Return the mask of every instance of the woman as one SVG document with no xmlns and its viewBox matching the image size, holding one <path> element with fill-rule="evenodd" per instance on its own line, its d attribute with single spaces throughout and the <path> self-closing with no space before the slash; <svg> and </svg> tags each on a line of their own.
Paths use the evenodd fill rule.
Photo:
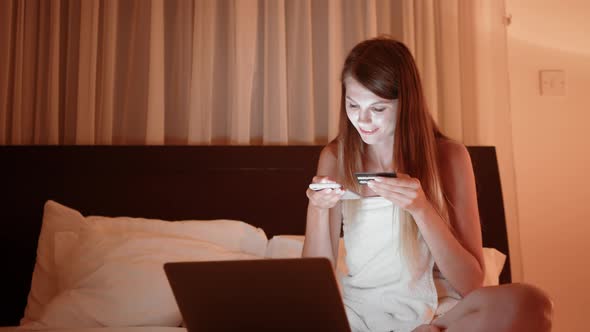
<svg viewBox="0 0 590 332">
<path fill-rule="evenodd" d="M 550 330 L 551 303 L 541 291 L 531 286 L 514 284 L 505 286 L 481 288 L 484 274 L 481 233 L 473 172 L 468 152 L 463 145 L 444 136 L 439 130 L 427 110 L 418 71 L 409 50 L 400 42 L 384 37 L 364 41 L 354 47 L 347 57 L 341 74 L 342 88 L 339 136 L 322 150 L 314 183 L 337 183 L 343 185 L 341 189 L 307 190 L 309 201 L 306 233 L 303 256 L 327 256 L 335 265 L 340 231 L 343 226 L 349 274 L 342 279 L 343 298 L 351 328 L 356 331 L 540 331 Z M 358 184 L 355 172 L 396 172 L 397 177 L 378 177 L 364 185 Z M 342 200 L 344 188 L 357 192 L 363 197 L 357 200 Z"/>
</svg>

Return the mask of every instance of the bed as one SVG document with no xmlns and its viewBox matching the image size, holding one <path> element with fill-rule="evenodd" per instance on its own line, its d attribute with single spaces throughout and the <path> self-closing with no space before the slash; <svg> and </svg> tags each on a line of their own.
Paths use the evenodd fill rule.
<svg viewBox="0 0 590 332">
<path fill-rule="evenodd" d="M 21 322 L 31 287 L 42 226 L 47 218 L 46 203 L 51 200 L 81 213 L 79 219 L 88 216 L 149 218 L 132 220 L 134 224 L 156 220 L 161 222 L 188 220 L 206 221 L 217 219 L 240 221 L 249 226 L 246 233 L 270 240 L 286 235 L 303 237 L 307 202 L 305 190 L 314 174 L 321 146 L 1 146 L 0 151 L 0 171 L 2 195 L 0 217 L 3 227 L 0 237 L 0 258 L 3 265 L 3 280 L 0 289 L 3 299 L 0 310 L 0 331 L 7 331 Z M 505 255 L 505 263 L 499 269 L 499 283 L 510 283 L 510 260 L 498 168 L 494 147 L 468 147 L 476 177 L 479 209 L 485 248 L 494 248 Z M 111 332 L 143 331 L 156 332 L 183 330 L 172 327 L 151 327 L 133 328 L 124 326 L 99 329 Z M 60 232 L 64 239 L 54 240 L 58 246 L 71 240 L 72 232 Z M 229 225 L 227 221 L 224 225 L 243 234 L 245 225 Z M 126 220 L 114 218 L 107 223 L 123 225 Z M 221 242 L 243 241 L 229 236 Z M 66 246 L 62 250 L 63 256 L 75 248 Z M 251 249 L 249 254 L 254 254 L 259 249 Z"/>
</svg>

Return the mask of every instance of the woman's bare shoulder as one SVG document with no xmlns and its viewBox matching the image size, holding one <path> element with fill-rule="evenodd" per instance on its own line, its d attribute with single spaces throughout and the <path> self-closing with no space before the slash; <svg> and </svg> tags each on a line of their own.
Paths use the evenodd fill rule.
<svg viewBox="0 0 590 332">
<path fill-rule="evenodd" d="M 465 145 L 452 139 L 439 139 L 437 142 L 438 152 L 439 166 L 443 174 L 448 175 L 454 173 L 458 173 L 460 174 L 471 168 L 471 161 L 469 153 Z"/>
<path fill-rule="evenodd" d="M 337 160 L 338 151 L 337 150 L 337 142 L 333 141 L 324 146 L 324 147 L 321 152 L 320 157 L 328 158 L 332 159 Z"/>
<path fill-rule="evenodd" d="M 337 143 L 334 141 L 332 141 L 323 148 L 320 154 L 318 166 L 317 175 L 330 176 L 334 177 L 337 173 L 338 158 Z"/>
<path fill-rule="evenodd" d="M 437 139 L 437 145 L 439 158 L 445 161 L 450 162 L 460 160 L 464 160 L 465 157 L 469 157 L 468 151 L 465 145 L 457 141 L 450 139 L 444 138 L 446 139 Z"/>
</svg>

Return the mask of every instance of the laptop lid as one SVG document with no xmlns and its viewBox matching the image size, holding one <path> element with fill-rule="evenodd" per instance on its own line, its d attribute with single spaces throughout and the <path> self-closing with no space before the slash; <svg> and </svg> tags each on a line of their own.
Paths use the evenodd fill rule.
<svg viewBox="0 0 590 332">
<path fill-rule="evenodd" d="M 272 259 L 196 262 L 183 262 L 165 263 L 164 268 L 186 326 L 189 332 L 218 331 L 350 331 L 343 303 L 331 263 L 327 258 L 294 258 L 292 259 Z"/>
</svg>

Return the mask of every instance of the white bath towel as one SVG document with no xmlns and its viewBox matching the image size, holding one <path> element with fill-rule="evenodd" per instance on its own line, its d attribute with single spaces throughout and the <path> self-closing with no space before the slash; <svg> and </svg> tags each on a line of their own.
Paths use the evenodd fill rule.
<svg viewBox="0 0 590 332">
<path fill-rule="evenodd" d="M 420 324 L 429 323 L 433 318 L 438 306 L 437 290 L 433 274 L 434 261 L 425 243 L 420 241 L 420 252 L 424 263 L 415 276 L 400 254 L 399 245 L 400 240 L 398 208 L 388 201 L 380 197 L 372 197 L 358 200 L 343 202 L 343 215 L 344 241 L 347 253 L 346 258 L 349 274 L 342 278 L 343 297 L 348 317 L 353 331 L 411 331 Z"/>
</svg>

